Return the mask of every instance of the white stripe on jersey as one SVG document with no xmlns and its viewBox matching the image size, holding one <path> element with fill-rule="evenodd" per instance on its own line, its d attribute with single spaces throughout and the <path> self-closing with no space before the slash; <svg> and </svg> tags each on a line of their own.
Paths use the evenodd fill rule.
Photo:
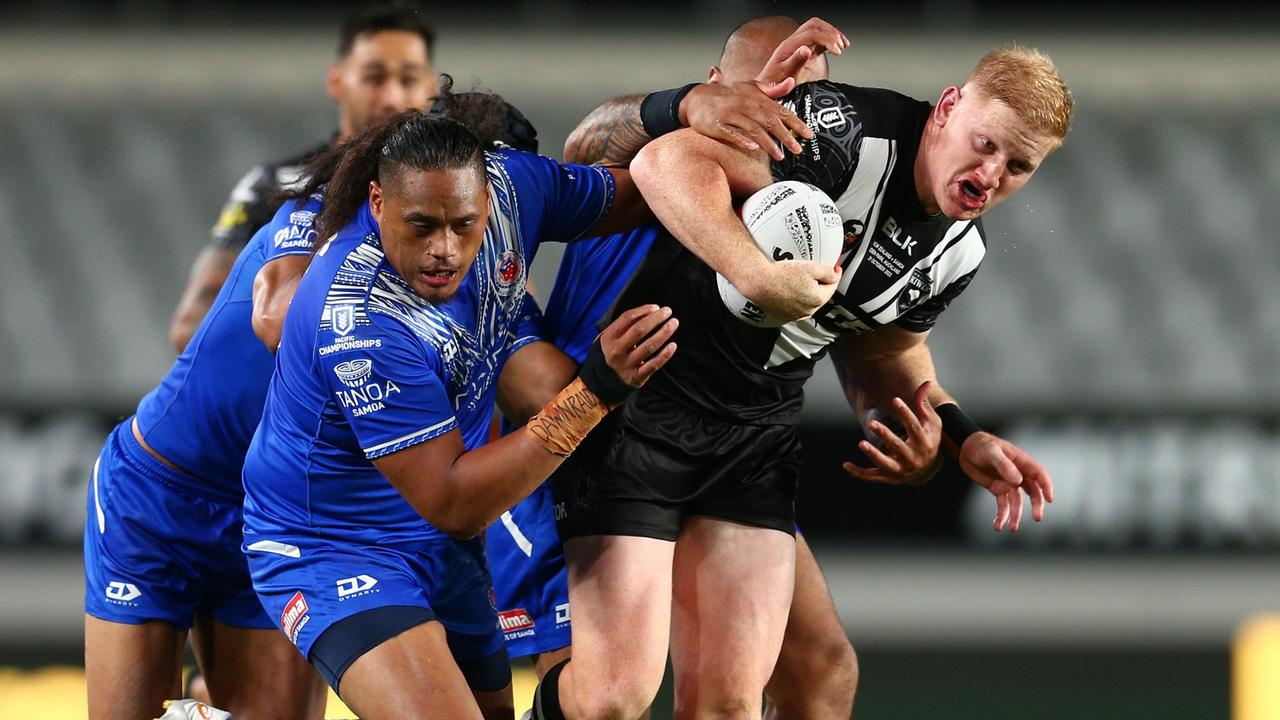
<svg viewBox="0 0 1280 720">
<path fill-rule="evenodd" d="M 533 545 L 523 533 L 516 524 L 510 510 L 501 514 L 501 521 L 513 539 L 520 550 L 528 557 L 532 558 Z"/>
<path fill-rule="evenodd" d="M 859 146 L 859 161 L 853 177 L 845 191 L 835 202 L 845 223 L 854 220 L 862 223 L 863 230 L 852 261 L 847 263 L 842 256 L 842 265 L 846 268 L 856 268 L 860 266 L 870 245 L 865 238 L 874 232 L 887 184 L 896 162 L 897 153 L 896 140 L 864 136 Z M 846 272 L 837 289 L 842 293 L 846 291 L 854 276 L 854 272 Z"/>
<path fill-rule="evenodd" d="M 425 434 L 429 434 L 456 422 L 455 418 L 451 416 L 448 419 L 409 434 L 366 448 L 361 448 L 367 455 L 377 451 L 412 439 Z"/>
<path fill-rule="evenodd" d="M 264 540 L 253 543 L 247 546 L 247 550 L 259 552 L 265 552 L 293 558 L 300 558 L 300 549 L 296 546 L 271 540 Z"/>
</svg>

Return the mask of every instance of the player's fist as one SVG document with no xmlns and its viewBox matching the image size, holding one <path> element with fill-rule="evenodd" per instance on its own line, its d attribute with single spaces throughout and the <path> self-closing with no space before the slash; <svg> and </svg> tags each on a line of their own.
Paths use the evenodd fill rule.
<svg viewBox="0 0 1280 720">
<path fill-rule="evenodd" d="M 1008 441 L 986 432 L 978 432 L 968 437 L 959 450 L 957 459 L 962 469 L 968 476 L 995 496 L 997 503 L 997 514 L 992 526 L 998 531 L 1006 527 L 1015 532 L 1019 528 L 1023 510 L 1023 491 L 1031 497 L 1032 517 L 1037 521 L 1042 521 L 1046 503 L 1053 502 L 1053 487 L 1051 478 L 1045 468 L 1024 450 Z"/>
<path fill-rule="evenodd" d="M 745 296 L 768 313 L 784 323 L 810 317 L 829 301 L 836 290 L 841 274 L 839 267 L 832 267 L 821 263 L 804 260 L 783 260 L 776 262 L 760 263 L 759 272 L 754 272 L 742 282 L 746 287 L 739 286 Z"/>
</svg>

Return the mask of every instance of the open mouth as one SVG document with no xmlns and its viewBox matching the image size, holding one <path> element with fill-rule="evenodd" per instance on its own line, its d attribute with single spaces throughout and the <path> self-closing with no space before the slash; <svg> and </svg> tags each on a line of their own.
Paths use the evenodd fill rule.
<svg viewBox="0 0 1280 720">
<path fill-rule="evenodd" d="M 985 202 L 987 198 L 987 193 L 973 182 L 966 180 L 960 181 L 961 195 L 967 205 L 971 208 L 977 208 L 982 206 Z"/>
<path fill-rule="evenodd" d="M 446 286 L 452 282 L 459 272 L 455 269 L 434 269 L 432 270 L 422 270 L 419 274 L 427 285 L 438 288 Z"/>
</svg>

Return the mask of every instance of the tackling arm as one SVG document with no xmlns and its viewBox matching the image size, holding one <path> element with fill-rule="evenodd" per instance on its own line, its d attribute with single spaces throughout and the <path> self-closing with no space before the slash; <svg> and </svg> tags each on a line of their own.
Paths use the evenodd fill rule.
<svg viewBox="0 0 1280 720">
<path fill-rule="evenodd" d="M 458 430 L 373 460 L 375 466 L 422 517 L 447 534 L 460 538 L 472 537 L 541 484 L 609 410 L 608 400 L 589 389 L 583 379 L 589 375 L 586 365 L 582 373 L 519 430 L 468 452 Z M 625 312 L 600 335 L 601 355 L 621 382 L 638 388 L 673 356 L 676 344 L 667 342 L 678 326 L 669 309 L 645 305 Z"/>
</svg>

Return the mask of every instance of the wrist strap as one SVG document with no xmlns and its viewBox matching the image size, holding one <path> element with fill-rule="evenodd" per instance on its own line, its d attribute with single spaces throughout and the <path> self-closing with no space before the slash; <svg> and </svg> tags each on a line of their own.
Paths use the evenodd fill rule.
<svg viewBox="0 0 1280 720">
<path fill-rule="evenodd" d="M 967 438 L 975 433 L 982 432 L 981 428 L 954 403 L 947 403 L 934 408 L 941 419 L 943 436 L 948 445 L 948 449 L 953 455 L 957 454 Z"/>
<path fill-rule="evenodd" d="M 567 457 L 576 449 L 589 433 L 609 412 L 610 408 L 585 385 L 579 377 L 569 384 L 549 403 L 527 422 L 525 428 L 531 438 L 549 452 L 560 457 Z"/>
<path fill-rule="evenodd" d="M 587 356 L 580 368 L 578 377 L 590 391 L 594 393 L 600 400 L 612 407 L 622 404 L 637 388 L 625 383 L 607 363 L 603 355 L 601 344 L 598 337 L 590 348 Z"/>
<path fill-rule="evenodd" d="M 644 129 L 651 139 L 656 138 L 684 127 L 680 120 L 679 110 L 681 101 L 699 83 L 692 83 L 681 87 L 651 93 L 643 99 L 640 110 L 641 121 Z"/>
</svg>

